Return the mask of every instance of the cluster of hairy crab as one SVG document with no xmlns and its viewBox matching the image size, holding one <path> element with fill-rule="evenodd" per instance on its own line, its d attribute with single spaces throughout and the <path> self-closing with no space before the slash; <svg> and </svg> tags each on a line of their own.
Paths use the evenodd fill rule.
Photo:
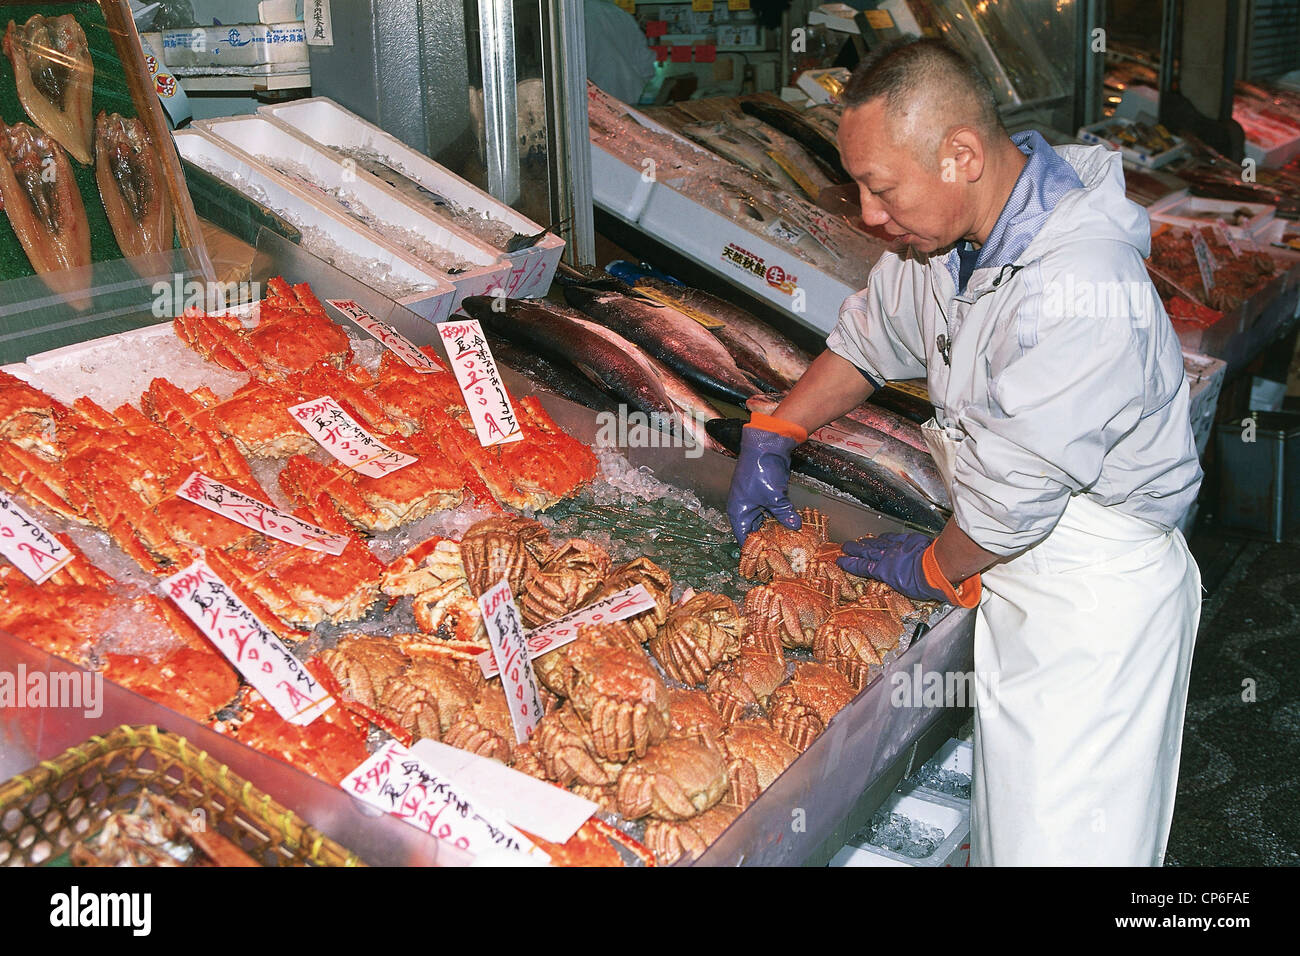
<svg viewBox="0 0 1300 956">
<path fill-rule="evenodd" d="M 856 692 L 878 676 L 886 655 L 895 650 L 909 626 L 934 608 L 926 604 L 918 605 L 881 582 L 850 575 L 835 563 L 842 552 L 839 544 L 828 541 L 824 516 L 805 508 L 801 529 L 793 530 L 770 519 L 746 539 L 740 555 L 740 574 L 760 583 L 746 594 L 743 609 L 754 639 L 767 647 L 810 651 L 814 660 L 839 672 Z"/>
</svg>

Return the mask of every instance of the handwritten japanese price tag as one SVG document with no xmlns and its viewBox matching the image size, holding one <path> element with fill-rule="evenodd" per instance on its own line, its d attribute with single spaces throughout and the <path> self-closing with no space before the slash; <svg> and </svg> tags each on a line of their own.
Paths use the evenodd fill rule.
<svg viewBox="0 0 1300 956">
<path fill-rule="evenodd" d="M 484 447 L 521 440 L 523 436 L 510 400 L 480 326 L 476 319 L 441 323 L 437 325 L 460 388 L 472 417 L 480 444 Z"/>
<path fill-rule="evenodd" d="M 639 584 L 611 595 L 552 622 L 526 632 L 525 639 L 530 661 L 569 643 L 577 638 L 579 626 L 613 622 L 631 617 L 653 608 L 656 603 L 643 585 Z M 492 651 L 485 651 L 476 658 L 486 679 L 498 675 L 499 671 Z"/>
<path fill-rule="evenodd" d="M 279 510 L 199 472 L 194 472 L 187 478 L 176 494 L 182 498 L 247 527 L 277 539 L 313 550 L 336 555 L 342 554 L 348 543 L 346 536 L 330 532 Z"/>
<path fill-rule="evenodd" d="M 346 792 L 460 849 L 473 853 L 498 849 L 545 855 L 501 817 L 447 777 L 431 767 L 395 740 L 369 758 L 339 784 Z"/>
<path fill-rule="evenodd" d="M 289 413 L 312 435 L 321 446 L 340 462 L 367 477 L 380 478 L 414 462 L 416 458 L 390 448 L 381 442 L 354 419 L 329 395 L 288 408 Z"/>
<path fill-rule="evenodd" d="M 0 552 L 36 584 L 41 584 L 70 561 L 74 555 L 69 549 L 18 506 L 8 496 L 0 495 Z"/>
<path fill-rule="evenodd" d="M 1199 230 L 1192 230 L 1191 241 L 1203 282 L 1204 288 L 1207 293 L 1215 288 L 1214 274 L 1218 267 L 1205 239 Z"/>
<path fill-rule="evenodd" d="M 1216 230 L 1230 250 L 1235 258 L 1239 258 L 1241 254 L 1241 250 L 1229 227 L 1222 218 L 1216 219 Z"/>
<path fill-rule="evenodd" d="M 162 589 L 280 715 L 291 724 L 305 727 L 333 706 L 334 700 L 289 649 L 256 616 L 201 557 L 188 567 L 161 582 Z"/>
<path fill-rule="evenodd" d="M 391 326 L 378 319 L 352 300 L 326 299 L 327 303 L 339 311 L 367 332 L 417 372 L 428 373 L 443 371 L 441 364 L 421 351 L 417 346 Z"/>
<path fill-rule="evenodd" d="M 884 442 L 876 440 L 866 440 L 833 426 L 827 425 L 816 430 L 811 437 L 820 442 L 841 449 L 859 457 L 873 459 L 883 446 Z"/>
<path fill-rule="evenodd" d="M 492 652 L 503 684 L 517 741 L 522 743 L 530 737 L 543 713 L 537 682 L 531 663 L 522 622 L 507 579 L 502 580 L 482 594 L 478 600 L 488 634 Z"/>
</svg>

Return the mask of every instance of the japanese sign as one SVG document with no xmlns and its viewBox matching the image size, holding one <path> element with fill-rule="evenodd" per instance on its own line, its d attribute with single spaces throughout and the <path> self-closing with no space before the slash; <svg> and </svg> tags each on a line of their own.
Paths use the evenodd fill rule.
<svg viewBox="0 0 1300 956">
<path fill-rule="evenodd" d="M 534 660 L 577 639 L 579 627 L 623 620 L 653 608 L 656 604 L 644 586 L 639 584 L 618 592 L 556 620 L 527 632 L 525 636 L 529 659 Z M 486 651 L 477 658 L 486 679 L 500 673 L 492 651 Z"/>
<path fill-rule="evenodd" d="M 352 300 L 327 299 L 327 302 L 367 332 L 417 372 L 428 373 L 443 371 L 441 364 L 427 355 L 390 325 L 379 320 Z"/>
<path fill-rule="evenodd" d="M 330 395 L 321 397 L 292 407 L 287 410 L 326 451 L 343 464 L 368 477 L 379 478 L 415 462 L 416 458 L 388 447 L 381 442 L 354 419 Z"/>
<path fill-rule="evenodd" d="M 36 584 L 41 584 L 71 560 L 74 554 L 69 549 L 18 506 L 8 496 L 0 495 L 0 552 L 21 571 Z"/>
<path fill-rule="evenodd" d="M 294 725 L 306 726 L 333 706 L 334 700 L 274 633 L 270 631 L 201 557 L 183 570 L 163 580 L 163 590 L 245 678 L 285 720 Z"/>
<path fill-rule="evenodd" d="M 883 441 L 864 440 L 860 437 L 828 424 L 816 430 L 810 437 L 820 442 L 846 451 L 857 456 L 872 459 L 883 447 Z"/>
<path fill-rule="evenodd" d="M 488 634 L 492 652 L 503 684 L 517 741 L 522 743 L 530 737 L 543 713 L 537 682 L 531 663 L 519 613 L 507 579 L 502 580 L 482 594 L 478 600 Z"/>
<path fill-rule="evenodd" d="M 494 849 L 541 853 L 530 841 L 462 788 L 427 764 L 395 740 L 369 758 L 339 784 L 346 792 L 460 849 L 473 853 Z"/>
<path fill-rule="evenodd" d="M 306 0 L 303 18 L 308 27 L 306 41 L 308 45 L 333 46 L 330 0 Z"/>
<path fill-rule="evenodd" d="M 176 494 L 182 498 L 247 527 L 277 539 L 313 550 L 336 555 L 342 554 L 348 542 L 347 536 L 330 532 L 277 509 L 199 472 L 194 472 L 184 482 Z"/>
<path fill-rule="evenodd" d="M 477 319 L 441 323 L 437 325 L 467 407 L 471 414 L 480 444 L 485 447 L 521 440 L 523 436 L 510 400 Z"/>
</svg>

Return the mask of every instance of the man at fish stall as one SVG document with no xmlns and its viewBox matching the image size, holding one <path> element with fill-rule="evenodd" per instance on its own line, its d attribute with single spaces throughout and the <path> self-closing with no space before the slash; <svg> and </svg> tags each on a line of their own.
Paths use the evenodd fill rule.
<svg viewBox="0 0 1300 956">
<path fill-rule="evenodd" d="M 813 430 L 859 404 L 885 381 L 925 377 L 936 414 L 923 431 L 953 500 L 953 515 L 936 539 L 916 533 L 887 534 L 845 543 L 839 564 L 852 573 L 881 580 L 910 597 L 976 608 L 975 650 L 976 721 L 971 863 L 986 865 L 1060 864 L 1158 865 L 1163 861 L 1175 795 L 1189 672 L 1200 608 L 1200 575 L 1176 525 L 1194 499 L 1202 477 L 1190 427 L 1188 394 L 1178 342 L 1143 265 L 1151 240 L 1145 210 L 1126 199 L 1120 155 L 1101 147 L 1051 147 L 1036 131 L 1007 136 L 987 82 L 966 60 L 940 41 L 927 39 L 885 48 L 857 69 L 846 89 L 839 143 L 844 165 L 860 186 L 863 219 L 899 238 L 901 251 L 883 254 L 862 290 L 845 300 L 826 348 L 771 416 L 754 415 L 745 429 L 727 511 L 741 541 L 769 513 L 792 528 L 800 523 L 787 496 L 790 451 Z"/>
</svg>

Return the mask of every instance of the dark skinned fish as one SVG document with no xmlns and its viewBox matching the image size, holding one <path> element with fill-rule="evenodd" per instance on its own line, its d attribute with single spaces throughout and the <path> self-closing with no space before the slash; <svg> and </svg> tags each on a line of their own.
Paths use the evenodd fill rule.
<svg viewBox="0 0 1300 956">
<path fill-rule="evenodd" d="M 867 401 L 896 414 L 918 425 L 922 425 L 934 415 L 933 407 L 924 399 L 886 383 L 884 388 L 874 391 Z"/>
<path fill-rule="evenodd" d="M 525 349 L 531 349 L 547 358 L 571 364 L 629 406 L 648 415 L 660 415 L 664 421 L 679 422 L 675 406 L 666 392 L 663 383 L 648 369 L 612 342 L 545 305 L 531 300 L 507 300 L 503 312 L 493 308 L 499 300 L 489 296 L 474 296 L 463 299 L 462 307 L 470 316 L 480 321 L 485 329 Z"/>
<path fill-rule="evenodd" d="M 792 466 L 795 471 L 824 482 L 852 496 L 869 508 L 927 533 L 936 534 L 946 525 L 947 515 L 924 499 L 916 490 L 899 480 L 893 473 L 869 460 L 846 454 L 830 446 L 809 440 L 796 448 L 792 454 Z M 721 444 L 734 452 L 739 449 L 742 429 L 745 422 L 739 419 L 720 419 L 706 423 L 707 432 Z"/>
<path fill-rule="evenodd" d="M 616 398 L 593 383 L 569 364 L 557 362 L 539 355 L 531 349 L 520 347 L 495 335 L 489 334 L 487 340 L 494 356 L 498 362 L 523 376 L 535 385 L 553 392 L 567 399 L 597 411 L 615 411 L 619 402 Z"/>
<path fill-rule="evenodd" d="M 826 135 L 825 130 L 809 122 L 793 109 L 760 100 L 743 100 L 740 105 L 743 112 L 756 118 L 795 140 L 825 163 L 833 173 L 832 178 L 842 183 L 849 183 L 851 179 L 842 166 L 835 138 Z"/>
<path fill-rule="evenodd" d="M 788 389 L 800 378 L 813 358 L 775 329 L 743 309 L 721 298 L 699 290 L 683 288 L 649 277 L 637 280 L 636 288 L 645 287 L 724 324 L 725 328 L 712 330 L 735 359 L 738 365 L 766 389 L 774 384 L 778 390 Z"/>
<path fill-rule="evenodd" d="M 886 468 L 938 506 L 950 510 L 951 502 L 943 479 L 928 450 L 920 450 L 892 435 L 873 428 L 849 417 L 835 420 L 812 434 L 811 438 L 830 445 L 840 452 L 868 457 L 873 463 Z M 747 403 L 751 412 L 774 414 L 779 402 L 772 396 L 756 396 Z"/>
<path fill-rule="evenodd" d="M 563 291 L 567 301 L 598 322 L 638 345 L 707 395 L 740 404 L 759 391 L 750 381 L 721 342 L 699 323 L 674 308 L 634 294 L 623 294 L 613 289 L 615 279 L 596 286 L 566 286 Z"/>
</svg>

